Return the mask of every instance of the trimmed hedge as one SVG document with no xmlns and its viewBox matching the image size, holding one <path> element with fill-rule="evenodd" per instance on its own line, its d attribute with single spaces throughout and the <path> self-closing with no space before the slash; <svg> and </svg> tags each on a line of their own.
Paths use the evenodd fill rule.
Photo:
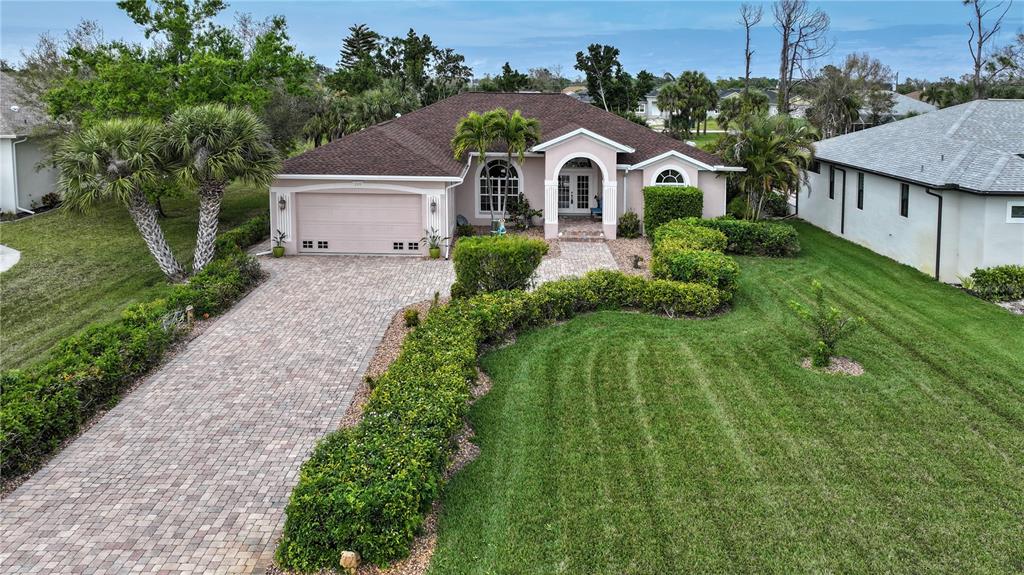
<svg viewBox="0 0 1024 575">
<path fill-rule="evenodd" d="M 542 240 L 515 235 L 492 235 L 462 238 L 456 244 L 453 256 L 456 281 L 451 289 L 452 297 L 456 298 L 473 296 L 479 293 L 530 288 L 533 281 L 535 271 L 548 250 L 548 244 Z"/>
<path fill-rule="evenodd" d="M 1003 265 L 987 268 L 979 268 L 974 270 L 970 277 L 970 290 L 982 298 L 992 301 L 1008 301 L 1024 298 L 1024 265 Z"/>
<path fill-rule="evenodd" d="M 698 188 L 691 186 L 648 186 L 643 188 L 644 206 L 644 222 L 646 233 L 650 236 L 662 225 L 672 220 L 690 217 L 700 217 L 703 212 L 703 192 Z"/>
<path fill-rule="evenodd" d="M 186 284 L 174 286 L 166 298 L 132 306 L 123 311 L 120 320 L 92 326 L 77 334 L 61 340 L 50 354 L 48 360 L 24 370 L 12 370 L 0 374 L 0 471 L 5 476 L 23 473 L 59 446 L 60 442 L 76 432 L 80 424 L 98 409 L 117 401 L 124 389 L 159 361 L 166 348 L 175 338 L 181 313 L 190 304 L 198 314 L 213 314 L 224 310 L 242 296 L 260 279 L 261 273 L 257 261 L 241 251 L 238 242 L 263 239 L 247 231 L 239 234 L 224 233 L 231 239 L 230 243 L 218 242 L 219 256 Z"/>
<path fill-rule="evenodd" d="M 408 335 L 394 364 L 376 381 L 358 426 L 333 432 L 320 441 L 300 471 L 299 480 L 287 505 L 284 533 L 275 555 L 280 567 L 301 572 L 335 568 L 342 550 L 357 550 L 366 561 L 382 565 L 404 556 L 441 488 L 443 472 L 454 447 L 453 437 L 462 427 L 481 343 L 499 340 L 509 333 L 573 317 L 577 314 L 602 309 L 634 309 L 669 315 L 708 315 L 720 307 L 720 293 L 711 286 L 629 276 L 617 271 L 594 271 L 582 277 L 545 283 L 533 292 L 505 291 L 486 293 L 434 307 L 420 326 Z"/>
<path fill-rule="evenodd" d="M 735 254 L 777 257 L 787 257 L 796 255 L 800 250 L 800 246 L 797 232 L 792 226 L 780 223 L 742 220 L 738 220 L 727 217 L 713 219 L 687 218 L 686 223 L 693 225 L 715 229 L 724 233 L 728 240 L 727 251 Z"/>
<path fill-rule="evenodd" d="M 653 239 L 655 245 L 669 239 L 678 240 L 685 243 L 688 249 L 701 250 L 708 250 L 722 252 L 726 250 L 728 242 L 727 237 L 721 232 L 715 229 L 693 225 L 690 221 L 681 219 L 669 222 L 661 226 L 654 232 Z"/>
<path fill-rule="evenodd" d="M 219 234 L 215 243 L 216 252 L 221 253 L 233 246 L 243 249 L 255 244 L 270 236 L 270 218 L 269 213 L 262 213 L 236 227 Z"/>
<path fill-rule="evenodd" d="M 664 240 L 656 245 L 651 262 L 651 273 L 655 278 L 707 284 L 722 291 L 725 298 L 730 299 L 736 289 L 740 266 L 730 257 L 720 252 L 692 248 L 685 240 L 672 238 Z"/>
</svg>

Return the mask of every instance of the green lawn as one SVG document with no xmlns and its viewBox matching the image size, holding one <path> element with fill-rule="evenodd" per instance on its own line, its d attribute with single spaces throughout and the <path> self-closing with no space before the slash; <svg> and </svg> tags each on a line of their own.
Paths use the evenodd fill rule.
<svg viewBox="0 0 1024 575">
<path fill-rule="evenodd" d="M 0 275 L 0 360 L 3 368 L 23 367 L 41 358 L 54 343 L 91 323 L 114 318 L 128 305 L 157 297 L 168 286 L 125 209 L 114 205 L 103 205 L 86 214 L 56 211 L 0 225 L 0 242 L 21 251 L 21 260 L 16 266 Z M 193 198 L 164 200 L 164 208 L 169 217 L 160 221 L 170 243 L 181 260 L 190 261 L 195 242 L 198 207 Z M 266 190 L 232 188 L 225 195 L 221 217 L 222 227 L 234 226 L 268 207 Z"/>
<path fill-rule="evenodd" d="M 731 313 L 709 320 L 675 320 L 628 313 L 599 313 L 521 336 L 515 344 L 485 356 L 481 362 L 494 380 L 493 390 L 473 407 L 470 418 L 483 453 L 447 486 L 432 573 L 908 573 L 1010 573 L 1024 568 L 1024 320 L 819 230 L 799 225 L 805 252 L 791 260 L 741 258 L 742 284 Z M 868 324 L 844 350 L 867 368 L 862 378 L 819 375 L 797 367 L 804 335 L 785 302 L 794 297 L 809 300 L 810 278 L 820 278 L 837 304 L 866 318 Z"/>
<path fill-rule="evenodd" d="M 719 132 L 718 133 L 694 134 L 690 139 L 696 143 L 697 147 L 709 152 L 715 153 L 718 142 L 725 135 Z"/>
</svg>

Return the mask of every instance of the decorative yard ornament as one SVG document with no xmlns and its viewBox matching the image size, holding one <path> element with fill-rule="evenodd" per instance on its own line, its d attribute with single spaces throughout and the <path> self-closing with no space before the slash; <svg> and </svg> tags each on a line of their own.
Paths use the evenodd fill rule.
<svg viewBox="0 0 1024 575">
<path fill-rule="evenodd" d="M 361 562 L 361 558 L 359 553 L 354 551 L 343 551 L 340 560 L 340 566 L 350 575 L 354 575 Z"/>
</svg>

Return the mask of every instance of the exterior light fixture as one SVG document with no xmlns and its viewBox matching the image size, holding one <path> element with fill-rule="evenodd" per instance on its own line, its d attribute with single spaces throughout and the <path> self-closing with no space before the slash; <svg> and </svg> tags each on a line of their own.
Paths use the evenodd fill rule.
<svg viewBox="0 0 1024 575">
<path fill-rule="evenodd" d="M 435 198 L 431 198 L 430 207 L 431 213 L 436 213 L 437 211 L 437 202 Z"/>
<path fill-rule="evenodd" d="M 287 202 L 284 196 L 280 196 L 277 203 L 280 210 L 283 211 L 285 210 L 287 206 Z"/>
</svg>

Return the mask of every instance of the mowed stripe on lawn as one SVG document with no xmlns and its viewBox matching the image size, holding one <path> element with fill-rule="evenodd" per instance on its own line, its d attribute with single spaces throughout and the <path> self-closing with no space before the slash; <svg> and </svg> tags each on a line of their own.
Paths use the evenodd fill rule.
<svg viewBox="0 0 1024 575">
<path fill-rule="evenodd" d="M 711 320 L 672 320 L 627 313 L 599 313 L 518 337 L 518 342 L 482 358 L 495 386 L 470 412 L 483 454 L 448 485 L 433 573 L 864 572 L 1008 572 L 1024 570 L 1024 432 L 1024 320 L 814 228 L 799 225 L 805 251 L 796 259 L 739 258 L 744 273 L 733 311 Z M 863 363 L 868 373 L 858 378 L 817 375 L 797 366 L 808 341 L 785 302 L 810 299 L 809 281 L 816 276 L 826 283 L 831 301 L 869 322 L 844 350 Z"/>
</svg>

